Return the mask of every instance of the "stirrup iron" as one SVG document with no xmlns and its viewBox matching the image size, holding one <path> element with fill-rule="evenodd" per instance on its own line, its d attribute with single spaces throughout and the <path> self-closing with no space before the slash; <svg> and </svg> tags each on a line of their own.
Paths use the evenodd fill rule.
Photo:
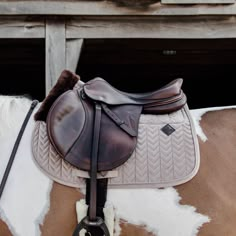
<svg viewBox="0 0 236 236">
<path fill-rule="evenodd" d="M 96 217 L 96 221 L 90 221 L 88 216 L 85 216 L 76 227 L 74 232 L 73 235 L 74 236 L 79 236 L 80 231 L 83 229 L 85 229 L 89 234 L 89 228 L 99 228 L 103 231 L 104 235 L 105 236 L 110 236 L 110 234 L 108 229 L 104 221 L 101 217 Z"/>
</svg>

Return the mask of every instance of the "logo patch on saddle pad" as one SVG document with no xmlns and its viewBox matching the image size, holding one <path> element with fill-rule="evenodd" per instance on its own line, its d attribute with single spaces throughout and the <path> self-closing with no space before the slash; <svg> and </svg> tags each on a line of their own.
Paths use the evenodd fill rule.
<svg viewBox="0 0 236 236">
<path fill-rule="evenodd" d="M 175 130 L 171 125 L 168 124 L 166 125 L 165 126 L 161 128 L 162 132 L 166 134 L 168 136 L 172 134 Z"/>
</svg>

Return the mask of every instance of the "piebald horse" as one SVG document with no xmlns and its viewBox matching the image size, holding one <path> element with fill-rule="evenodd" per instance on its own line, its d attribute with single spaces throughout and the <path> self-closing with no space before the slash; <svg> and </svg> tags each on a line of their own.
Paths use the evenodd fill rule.
<svg viewBox="0 0 236 236">
<path fill-rule="evenodd" d="M 157 189 L 138 189 L 108 190 L 108 201 L 113 204 L 116 214 L 116 220 L 115 235 L 144 236 L 150 235 L 167 236 L 191 236 L 196 235 L 200 236 L 221 235 L 234 236 L 236 229 L 235 223 L 236 215 L 236 190 L 235 186 L 236 178 L 236 147 L 235 143 L 236 137 L 236 106 L 190 110 L 196 125 L 200 147 L 201 162 L 199 171 L 195 177 L 186 183 L 173 188 Z M 84 198 L 84 193 L 78 189 L 67 187 L 52 181 L 41 172 L 34 163 L 31 148 L 31 136 L 35 121 L 32 115 L 25 131 L 18 150 L 0 202 L 0 236 L 16 235 L 23 236 L 60 236 L 71 235 L 77 223 L 75 204 L 78 200 Z M 18 132 L 31 103 L 30 99 L 24 97 L 0 96 L 0 181 L 4 171 Z M 38 111 L 39 104 L 34 111 Z"/>
</svg>

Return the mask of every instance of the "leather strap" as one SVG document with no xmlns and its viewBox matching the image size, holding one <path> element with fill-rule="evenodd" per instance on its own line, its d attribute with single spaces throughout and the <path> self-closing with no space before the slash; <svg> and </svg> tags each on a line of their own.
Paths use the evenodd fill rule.
<svg viewBox="0 0 236 236">
<path fill-rule="evenodd" d="M 97 179 L 97 187 L 96 185 L 97 190 L 97 194 L 96 215 L 104 219 L 104 216 L 103 209 L 106 202 L 107 196 L 107 191 L 108 179 L 106 178 L 102 179 Z M 89 207 L 90 205 L 90 180 L 88 177 L 86 180 L 86 203 Z"/>
<path fill-rule="evenodd" d="M 91 158 L 90 179 L 86 182 L 90 184 L 89 189 L 89 209 L 88 216 L 87 216 L 81 220 L 74 231 L 73 236 L 77 236 L 82 229 L 84 229 L 91 234 L 90 232 L 94 232 L 98 235 L 96 232 L 99 230 L 103 232 L 100 232 L 106 236 L 110 236 L 109 231 L 104 221 L 101 217 L 97 217 L 97 172 L 98 152 L 99 138 L 101 123 L 102 109 L 100 104 L 96 103 L 95 102 L 95 107 L 93 135 L 92 147 Z M 105 184 L 105 191 L 101 192 L 106 196 L 107 185 L 107 181 Z M 86 198 L 88 198 L 87 193 L 88 195 L 88 187 L 87 185 L 86 194 Z M 107 198 L 102 197 L 103 201 Z"/>
<path fill-rule="evenodd" d="M 110 110 L 106 104 L 102 103 L 102 105 L 101 105 L 104 111 L 117 125 L 118 126 L 131 136 L 136 137 L 137 135 L 137 131 L 131 128 L 113 112 Z"/>
<path fill-rule="evenodd" d="M 97 182 L 97 202 L 96 211 L 97 216 L 102 218 L 103 219 L 104 219 L 104 215 L 103 211 L 105 203 L 106 203 L 107 195 L 107 189 L 108 179 L 106 178 L 102 179 L 98 179 Z M 89 226 L 88 231 L 91 234 L 89 235 L 102 236 L 104 235 L 103 229 L 102 231 L 100 228 L 90 227 Z M 86 179 L 86 203 L 89 207 L 90 204 L 89 202 L 90 200 L 90 179 Z"/>
<path fill-rule="evenodd" d="M 89 219 L 90 221 L 94 221 L 96 220 L 96 216 L 97 196 L 97 170 L 98 154 L 99 136 L 100 132 L 101 118 L 101 105 L 96 103 L 95 104 L 95 108 L 94 127 L 93 137 L 92 148 L 91 160 L 90 177 L 90 200 L 89 215 Z"/>
<path fill-rule="evenodd" d="M 0 198 L 1 198 L 4 188 L 12 166 L 14 159 L 20 143 L 22 137 L 25 129 L 29 120 L 30 117 L 35 107 L 37 106 L 38 102 L 39 101 L 36 100 L 32 101 L 30 108 L 23 122 L 20 130 L 16 140 L 11 154 L 6 168 L 1 182 L 0 189 Z"/>
</svg>

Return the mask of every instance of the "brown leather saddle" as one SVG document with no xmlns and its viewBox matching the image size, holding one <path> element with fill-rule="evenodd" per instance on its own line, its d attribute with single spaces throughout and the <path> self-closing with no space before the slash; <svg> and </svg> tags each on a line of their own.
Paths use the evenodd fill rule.
<svg viewBox="0 0 236 236">
<path fill-rule="evenodd" d="M 89 208 L 88 217 L 84 218 L 78 225 L 73 235 L 78 235 L 79 231 L 84 227 L 89 232 L 92 227 L 102 228 L 102 234 L 110 235 L 102 219 L 97 216 L 97 173 L 114 169 L 128 160 L 135 148 L 136 144 L 139 120 L 141 113 L 154 114 L 163 114 L 172 112 L 182 108 L 186 103 L 186 97 L 181 88 L 183 80 L 179 79 L 174 80 L 165 86 L 155 91 L 147 93 L 127 93 L 120 91 L 101 78 L 96 78 L 87 82 L 79 90 L 70 90 L 59 96 L 52 106 L 47 116 L 47 130 L 50 141 L 61 157 L 74 166 L 90 173 L 90 178 L 86 194 L 89 192 Z M 168 129 L 166 133 L 168 136 Z"/>
</svg>

